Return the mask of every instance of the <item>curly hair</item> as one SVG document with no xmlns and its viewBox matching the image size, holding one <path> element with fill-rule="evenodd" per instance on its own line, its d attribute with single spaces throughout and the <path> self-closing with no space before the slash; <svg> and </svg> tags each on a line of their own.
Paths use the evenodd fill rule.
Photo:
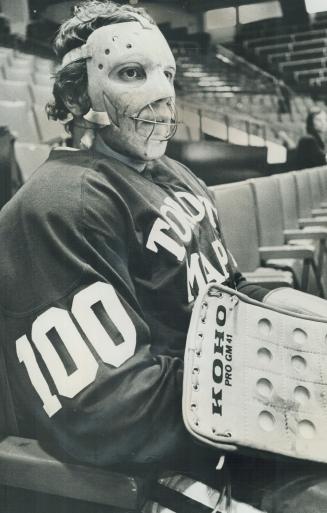
<svg viewBox="0 0 327 513">
<path fill-rule="evenodd" d="M 85 0 L 73 8 L 73 16 L 62 24 L 55 39 L 54 45 L 54 49 L 59 59 L 62 59 L 67 52 L 84 44 L 91 33 L 98 28 L 103 26 L 135 20 L 134 14 L 140 14 L 151 23 L 156 24 L 150 16 L 143 8 L 138 8 L 127 5 L 120 5 L 110 0 Z M 53 93 L 54 101 L 47 104 L 46 109 L 49 118 L 56 120 L 65 120 L 70 113 L 63 100 L 68 98 L 76 103 L 80 106 L 82 115 L 86 113 L 90 107 L 90 102 L 87 91 L 88 85 L 86 63 L 86 59 L 79 59 L 59 69 L 54 76 L 55 81 L 53 88 Z"/>
</svg>

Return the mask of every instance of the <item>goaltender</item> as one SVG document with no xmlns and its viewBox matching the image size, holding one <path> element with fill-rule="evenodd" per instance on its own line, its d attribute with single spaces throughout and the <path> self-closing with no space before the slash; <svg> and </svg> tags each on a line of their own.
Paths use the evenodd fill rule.
<svg viewBox="0 0 327 513">
<path fill-rule="evenodd" d="M 171 485 L 215 506 L 219 495 L 195 480 L 210 482 L 219 456 L 215 451 L 197 445 L 186 431 L 182 417 L 183 362 L 186 338 L 194 300 L 208 282 L 222 283 L 260 301 L 264 300 L 268 291 L 246 282 L 238 271 L 224 243 L 215 205 L 206 187 L 183 165 L 165 156 L 167 141 L 174 135 L 177 125 L 174 87 L 175 61 L 167 42 L 148 14 L 142 9 L 107 1 L 88 0 L 76 7 L 73 16 L 61 26 L 55 42 L 55 49 L 62 63 L 54 82 L 54 103 L 47 108 L 51 117 L 63 121 L 73 118 L 76 123 L 88 127 L 83 150 L 61 149 L 52 151 L 49 158 L 2 211 L 0 226 L 2 245 L 0 261 L 1 291 L 1 330 L 19 432 L 51 444 L 56 453 L 83 463 L 100 466 L 117 465 L 154 465 L 157 470 L 172 469 Z M 231 460 L 231 479 L 235 497 L 242 502 L 232 501 L 233 512 L 244 513 L 260 506 L 269 479 L 279 494 L 276 477 L 287 467 L 287 483 L 293 479 L 295 465 L 278 466 L 276 462 L 233 456 Z M 327 512 L 327 489 L 324 483 L 318 491 L 321 503 L 301 513 Z M 270 511 L 281 511 L 275 501 Z"/>
</svg>

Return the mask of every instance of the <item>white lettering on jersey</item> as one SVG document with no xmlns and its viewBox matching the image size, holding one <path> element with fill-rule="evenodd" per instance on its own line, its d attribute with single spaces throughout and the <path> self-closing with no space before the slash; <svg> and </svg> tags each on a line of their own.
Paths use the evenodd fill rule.
<svg viewBox="0 0 327 513">
<path fill-rule="evenodd" d="M 228 262 L 228 257 L 225 249 L 221 243 L 217 240 L 211 243 L 224 274 L 220 273 L 217 268 L 212 265 L 204 254 L 200 253 L 192 253 L 189 262 L 187 262 L 187 280 L 188 300 L 190 303 L 206 284 L 210 282 L 223 283 L 228 275 L 229 275 L 226 266 Z"/>
<path fill-rule="evenodd" d="M 157 254 L 160 246 L 176 257 L 178 261 L 182 261 L 186 255 L 186 249 L 184 245 L 191 241 L 192 231 L 196 225 L 202 221 L 206 216 L 214 229 L 218 229 L 218 215 L 217 210 L 208 198 L 198 195 L 196 196 L 185 191 L 175 192 L 176 201 L 169 197 L 165 198 L 164 203 L 160 209 L 162 217 L 158 217 L 154 222 L 147 241 L 146 247 Z M 211 244 L 222 271 L 222 273 L 213 265 L 203 253 L 192 253 L 188 259 L 186 259 L 188 300 L 191 302 L 204 285 L 212 281 L 219 283 L 223 283 L 229 275 L 228 268 L 228 255 L 223 245 L 218 239 Z M 181 242 L 181 246 L 176 240 L 176 237 Z"/>
<path fill-rule="evenodd" d="M 31 335 L 32 343 L 28 340 L 26 334 L 16 341 L 16 350 L 19 361 L 24 364 L 32 384 L 42 401 L 45 412 L 51 417 L 61 409 L 61 404 L 57 396 L 52 394 L 38 364 L 32 344 L 33 343 L 45 364 L 53 380 L 59 395 L 68 398 L 73 398 L 95 380 L 98 364 L 87 344 L 78 330 L 69 312 L 61 308 L 51 307 L 36 318 L 32 325 Z M 108 283 L 97 282 L 76 293 L 72 305 L 72 314 L 91 345 L 105 363 L 118 367 L 134 354 L 136 345 L 136 331 L 133 323 L 120 301 L 113 287 Z M 63 362 L 50 339 L 51 333 L 60 339 L 65 347 L 76 369 L 68 374 Z M 116 329 L 119 335 L 119 342 L 117 345 L 107 332 L 94 311 L 97 305 L 101 307 Z"/>
<path fill-rule="evenodd" d="M 97 362 L 73 322 L 68 312 L 59 308 L 51 307 L 34 320 L 32 327 L 31 336 L 33 342 L 40 354 L 54 381 L 59 394 L 68 398 L 72 398 L 87 386 L 94 381 L 98 366 Z M 50 330 L 55 330 L 76 366 L 76 370 L 69 375 L 68 374 L 62 361 L 49 337 Z"/>
<path fill-rule="evenodd" d="M 183 260 L 186 253 L 185 247 L 183 245 L 179 245 L 176 241 L 164 232 L 170 230 L 170 225 L 161 218 L 157 218 L 153 226 L 148 239 L 146 247 L 150 250 L 156 253 L 158 252 L 158 246 L 161 246 L 169 252 L 176 256 L 179 261 Z"/>
<path fill-rule="evenodd" d="M 176 256 L 179 261 L 183 260 L 186 254 L 184 245 L 191 241 L 192 231 L 196 225 L 202 221 L 206 214 L 212 227 L 217 229 L 217 221 L 218 217 L 217 210 L 207 198 L 200 196 L 195 196 L 190 193 L 184 192 L 177 192 L 175 195 L 178 202 L 169 197 L 166 197 L 163 204 L 160 209 L 160 213 L 162 217 L 158 217 L 155 221 L 150 232 L 146 246 L 150 250 L 156 253 L 158 252 L 158 246 L 162 247 Z M 169 232 L 172 232 L 182 243 L 180 246 Z"/>
<path fill-rule="evenodd" d="M 56 395 L 52 395 L 48 385 L 39 367 L 32 346 L 25 335 L 16 340 L 16 351 L 20 363 L 24 363 L 33 386 L 42 400 L 44 409 L 50 418 L 51 417 L 60 410 L 62 406 Z"/>
<path fill-rule="evenodd" d="M 120 301 L 114 289 L 111 285 L 102 282 L 98 282 L 77 293 L 72 304 L 72 313 L 104 363 L 110 364 L 116 367 L 121 365 L 134 354 L 136 345 L 136 330 L 134 325 Z M 91 307 L 100 301 L 107 315 L 109 316 L 122 337 L 122 342 L 117 345 L 104 328 Z"/>
</svg>

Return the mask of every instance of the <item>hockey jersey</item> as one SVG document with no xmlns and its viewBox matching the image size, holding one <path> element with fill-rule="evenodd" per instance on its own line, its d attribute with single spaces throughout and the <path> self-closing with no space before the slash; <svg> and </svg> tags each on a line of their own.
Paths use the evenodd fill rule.
<svg viewBox="0 0 327 513">
<path fill-rule="evenodd" d="M 187 435 L 182 421 L 181 404 L 184 346 L 193 302 L 201 286 L 210 281 L 224 282 L 232 286 L 240 286 L 241 276 L 233 267 L 222 237 L 215 206 L 205 186 L 182 165 L 166 157 L 156 160 L 150 172 L 139 173 L 121 162 L 94 152 L 56 150 L 0 213 L 0 272 L 1 294 L 0 298 L 1 340 L 6 355 L 9 379 L 21 433 L 49 442 L 74 459 L 98 465 L 129 462 L 140 463 L 164 461 L 186 446 Z"/>
</svg>

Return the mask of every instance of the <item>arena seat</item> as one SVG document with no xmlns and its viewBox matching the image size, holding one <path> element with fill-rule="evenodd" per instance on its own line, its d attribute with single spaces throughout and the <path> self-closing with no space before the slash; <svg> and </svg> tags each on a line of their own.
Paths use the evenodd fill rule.
<svg viewBox="0 0 327 513">
<path fill-rule="evenodd" d="M 6 436 L 0 442 L 0 493 L 3 492 L 5 497 L 4 503 L 9 506 L 6 513 L 42 513 L 46 511 L 68 513 L 72 511 L 99 513 L 141 513 L 143 507 L 148 500 L 156 502 L 177 513 L 212 513 L 212 508 L 205 505 L 157 482 L 158 475 L 153 471 L 141 474 L 124 473 L 108 469 L 61 461 L 52 456 L 35 440 L 14 436 Z M 38 492 L 32 496 L 31 507 L 27 509 L 25 504 L 15 509 L 15 500 L 11 503 L 11 498 L 15 499 L 19 492 L 28 490 Z M 58 497 L 72 500 L 60 504 L 59 509 L 51 508 Z M 43 501 L 37 500 L 41 493 Z"/>
<path fill-rule="evenodd" d="M 18 137 L 21 142 L 31 142 L 38 143 L 40 142 L 40 138 L 39 134 L 32 111 L 28 109 L 26 102 L 20 101 L 0 101 L 0 114 L 1 124 L 9 127 L 14 136 Z"/>
<path fill-rule="evenodd" d="M 260 250 L 260 256 L 266 260 L 266 265 L 276 266 L 280 267 L 285 266 L 293 272 L 296 277 L 301 289 L 305 291 L 308 290 L 309 282 L 309 273 L 311 268 L 313 273 L 317 288 L 319 294 L 323 296 L 324 293 L 315 257 L 315 246 L 307 242 L 302 244 L 290 244 L 291 235 L 286 239 L 283 228 L 283 222 L 281 205 L 281 201 L 276 204 L 272 198 L 279 199 L 277 182 L 270 178 L 263 178 L 255 180 L 251 180 L 250 184 L 254 194 L 255 212 L 258 227 Z M 268 256 L 265 248 L 275 247 L 275 251 L 274 255 Z M 279 248 L 280 254 L 277 253 Z"/>
<path fill-rule="evenodd" d="M 52 95 L 52 88 L 46 85 L 38 85 L 33 83 L 30 86 L 34 104 L 45 107 L 44 106 L 48 103 L 47 102 L 53 98 Z"/>
<path fill-rule="evenodd" d="M 53 82 L 53 81 L 51 77 L 51 73 L 47 72 L 49 71 L 35 71 L 33 74 L 33 79 L 34 83 L 38 85 L 43 86 L 51 87 Z"/>
<path fill-rule="evenodd" d="M 7 66 L 3 67 L 3 72 L 6 79 L 15 81 L 28 82 L 28 83 L 32 81 L 31 69 L 27 68 L 14 68 L 10 66 Z"/>
<path fill-rule="evenodd" d="M 301 227 L 306 226 L 327 226 L 327 215 L 324 215 L 325 213 L 323 209 L 318 210 L 314 208 L 309 177 L 307 172 L 303 171 L 294 172 L 297 198 L 298 204 L 299 220 L 299 224 Z M 314 213 L 317 216 L 313 216 Z"/>
<path fill-rule="evenodd" d="M 45 451 L 37 441 L 13 436 L 7 436 L 0 443 L 0 485 L 31 490 L 94 503 L 108 505 L 134 511 L 139 510 L 145 500 L 146 483 L 145 479 L 100 468 L 59 461 Z"/>
<path fill-rule="evenodd" d="M 255 217 L 255 211 L 252 193 L 249 182 L 241 182 L 233 184 L 222 185 L 211 187 L 215 200 L 222 226 L 223 232 L 227 245 L 237 262 L 239 268 L 248 280 L 262 285 L 268 288 L 274 288 L 278 286 L 293 285 L 293 278 L 291 272 L 278 270 L 263 266 L 260 259 L 257 227 L 254 221 Z"/>
<path fill-rule="evenodd" d="M 44 105 L 40 105 L 34 104 L 32 109 L 35 116 L 37 126 L 39 131 L 40 137 L 40 142 L 43 144 L 48 144 L 61 143 L 65 140 L 69 138 L 69 134 L 66 132 L 63 124 L 48 119 L 46 114 Z"/>
<path fill-rule="evenodd" d="M 18 100 L 23 101 L 30 107 L 33 101 L 31 90 L 29 84 L 26 82 L 7 80 L 0 80 L 0 100 L 5 100 L 14 101 Z"/>
<path fill-rule="evenodd" d="M 260 250 L 260 255 L 267 260 L 266 264 L 280 267 L 285 266 L 292 270 L 301 286 L 301 290 L 308 290 L 309 284 L 309 271 L 312 270 L 315 281 L 316 289 L 317 293 L 324 297 L 324 292 L 321 280 L 321 275 L 315 257 L 316 247 L 306 240 L 301 244 L 291 244 L 289 243 L 292 238 L 292 230 L 288 230 L 288 237 L 284 232 L 284 225 L 282 207 L 282 203 L 277 182 L 271 177 L 267 177 L 249 181 L 254 194 L 255 207 L 255 217 L 257 221 L 259 237 Z M 267 257 L 265 247 L 276 247 L 274 256 Z M 278 248 L 280 248 L 280 257 L 278 254 Z M 297 229 L 294 235 L 297 235 L 298 231 Z"/>
<path fill-rule="evenodd" d="M 295 172 L 290 172 L 288 173 L 278 174 L 274 175 L 274 179 L 278 182 L 282 203 L 282 207 L 284 223 L 284 230 L 297 230 L 300 226 L 300 218 L 298 210 L 298 202 L 295 181 Z M 320 238 L 316 235 L 319 231 L 314 218 L 308 218 L 306 223 L 302 224 L 307 228 L 302 228 L 300 234 L 303 233 L 303 238 L 315 239 Z M 322 238 L 324 238 L 326 227 L 322 225 Z M 310 235 L 310 229 L 312 233 Z M 295 234 L 293 236 L 297 238 Z"/>
<path fill-rule="evenodd" d="M 0 171 L 1 169 L 0 178 L 0 209 L 5 205 L 20 187 L 23 182 L 19 166 L 15 157 L 14 150 L 14 138 L 6 126 L 0 126 Z M 0 387 L 1 385 L 1 379 L 0 381 Z M 1 427 L 1 420 L 0 425 Z"/>
<path fill-rule="evenodd" d="M 321 191 L 321 195 L 323 203 L 322 206 L 326 206 L 327 204 L 327 169 L 325 165 L 324 167 L 320 167 L 318 170 L 320 181 Z"/>
<path fill-rule="evenodd" d="M 323 197 L 323 192 L 321 184 L 320 175 L 320 168 L 318 167 L 316 168 L 311 168 L 304 171 L 305 173 L 306 171 L 309 181 L 313 209 L 312 212 L 313 216 L 317 216 L 321 215 L 322 216 L 327 215 L 327 205 L 323 203 L 327 200 Z M 323 169 L 326 169 L 326 166 L 323 166 Z"/>
<path fill-rule="evenodd" d="M 34 56 L 30 55 L 29 55 L 25 57 L 17 56 L 11 56 L 9 59 L 9 65 L 14 69 L 27 69 L 31 70 L 34 69 Z"/>
</svg>

